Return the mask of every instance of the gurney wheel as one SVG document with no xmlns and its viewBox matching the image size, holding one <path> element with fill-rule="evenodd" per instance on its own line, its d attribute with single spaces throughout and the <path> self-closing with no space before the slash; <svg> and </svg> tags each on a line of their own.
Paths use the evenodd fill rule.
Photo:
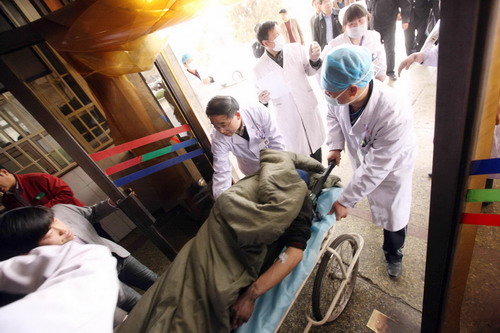
<svg viewBox="0 0 500 333">
<path fill-rule="evenodd" d="M 351 264 L 358 247 L 356 240 L 352 235 L 345 234 L 336 238 L 329 247 L 333 249 L 339 254 L 342 259 L 342 264 L 330 251 L 325 251 L 315 277 L 312 295 L 312 303 L 313 315 L 317 321 L 321 321 L 329 308 L 344 279 L 339 265 L 343 264 L 346 271 Z M 358 268 L 358 261 L 355 265 L 344 289 L 342 290 L 336 305 L 327 322 L 334 321 L 343 311 L 347 305 L 355 285 Z"/>
</svg>

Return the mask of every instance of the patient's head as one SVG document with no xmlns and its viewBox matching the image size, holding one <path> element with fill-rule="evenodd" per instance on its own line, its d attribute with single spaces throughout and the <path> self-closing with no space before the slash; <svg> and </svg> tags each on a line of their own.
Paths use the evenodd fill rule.
<svg viewBox="0 0 500 333">
<path fill-rule="evenodd" d="M 44 245 L 61 245 L 73 239 L 74 235 L 68 227 L 55 217 L 51 209 L 41 206 L 35 206 L 31 207 L 22 207 L 14 209 L 5 213 L 0 216 L 0 261 L 18 255 L 25 254 L 36 247 Z"/>
</svg>

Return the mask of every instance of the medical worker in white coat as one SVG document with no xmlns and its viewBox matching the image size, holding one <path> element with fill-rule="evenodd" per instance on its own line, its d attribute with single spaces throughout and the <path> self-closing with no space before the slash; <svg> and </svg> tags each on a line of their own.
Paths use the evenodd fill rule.
<svg viewBox="0 0 500 333">
<path fill-rule="evenodd" d="M 288 151 L 311 156 L 321 162 L 321 147 L 325 140 L 325 127 L 319 109 L 317 99 L 307 77 L 316 74 L 321 65 L 320 54 L 320 46 L 314 41 L 311 46 L 308 57 L 303 47 L 298 43 L 285 44 L 284 38 L 276 22 L 268 21 L 260 26 L 257 35 L 258 41 L 265 47 L 266 51 L 257 62 L 254 68 L 255 83 L 260 91 L 258 97 L 260 102 L 266 106 L 270 100 L 276 112 L 278 126 L 283 136 Z"/>
<path fill-rule="evenodd" d="M 363 47 L 349 45 L 332 50 L 324 60 L 321 78 L 321 85 L 324 90 L 328 104 L 328 133 L 327 144 L 329 148 L 328 160 L 340 162 L 341 153 L 346 148 L 354 170 L 353 177 L 332 207 L 331 213 L 335 212 L 337 220 L 347 216 L 349 209 L 366 196 L 370 205 L 373 222 L 384 229 L 384 239 L 383 248 L 387 264 L 387 271 L 390 277 L 395 278 L 402 274 L 402 253 L 411 206 L 412 176 L 417 153 L 416 137 L 414 133 L 412 109 L 409 104 L 392 89 L 377 80 L 373 80 L 372 52 Z"/>
<path fill-rule="evenodd" d="M 423 50 L 425 51 L 417 52 L 413 53 L 401 62 L 398 69 L 398 76 L 400 76 L 403 69 L 408 70 L 410 66 L 414 63 L 419 63 L 422 65 L 436 67 L 438 66 L 439 45 L 435 45 L 431 48 Z"/>
<path fill-rule="evenodd" d="M 63 245 L 52 245 L 36 247 L 24 255 L 20 255 L 0 262 L 0 291 L 18 295 L 28 295 L 0 308 L 0 332 L 5 333 L 35 332 L 40 333 L 62 333 L 113 332 L 113 314 L 115 310 L 119 291 L 119 282 L 117 278 L 116 261 L 107 248 L 100 245 L 80 244 L 76 242 L 69 242 Z"/>
<path fill-rule="evenodd" d="M 229 157 L 231 151 L 236 158 L 241 172 L 246 175 L 250 175 L 259 170 L 260 151 L 264 149 L 285 150 L 284 141 L 276 125 L 275 120 L 267 108 L 257 103 L 253 106 L 240 109 L 238 102 L 232 96 L 215 96 L 209 102 L 206 109 L 206 113 L 215 130 L 212 135 L 212 147 L 214 174 L 213 179 L 213 195 L 215 199 L 232 185 L 231 168 Z"/>
<path fill-rule="evenodd" d="M 376 78 L 383 82 L 386 78 L 386 71 L 387 67 L 386 62 L 386 56 L 384 47 L 381 42 L 381 38 L 380 33 L 374 30 L 368 30 L 369 16 L 365 3 L 360 2 L 358 3 L 354 3 L 346 7 L 341 19 L 342 19 L 344 32 L 328 43 L 323 50 L 321 54 L 321 59 L 324 59 L 330 50 L 341 45 L 357 45 L 365 47 L 371 51 L 373 63 L 377 70 Z M 339 16 L 341 16 L 342 10 Z"/>
</svg>

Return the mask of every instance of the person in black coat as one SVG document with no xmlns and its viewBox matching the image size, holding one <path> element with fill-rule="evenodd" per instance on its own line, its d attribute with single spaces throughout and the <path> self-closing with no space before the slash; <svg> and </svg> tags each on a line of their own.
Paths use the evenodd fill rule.
<svg viewBox="0 0 500 333">
<path fill-rule="evenodd" d="M 313 36 L 313 40 L 317 42 L 320 46 L 322 50 L 325 46 L 325 45 L 340 34 L 342 30 L 342 27 L 338 19 L 338 10 L 335 11 L 333 8 L 332 0 L 319 0 L 321 7 L 321 12 L 316 17 L 314 23 Z"/>
<path fill-rule="evenodd" d="M 373 17 L 373 29 L 379 32 L 386 51 L 387 67 L 386 75 L 392 80 L 397 80 L 394 69 L 395 63 L 395 38 L 396 24 L 398 13 L 401 12 L 403 30 L 407 30 L 409 23 L 411 7 L 410 0 L 369 0 L 367 3 L 368 9 Z"/>
<path fill-rule="evenodd" d="M 430 11 L 433 6 L 433 0 L 410 0 L 411 4 L 410 19 L 408 28 L 404 31 L 405 37 L 405 42 L 406 52 L 408 56 L 415 52 L 419 52 L 424 44 L 427 37 L 426 30 Z M 415 37 L 415 32 L 418 34 Z"/>
</svg>

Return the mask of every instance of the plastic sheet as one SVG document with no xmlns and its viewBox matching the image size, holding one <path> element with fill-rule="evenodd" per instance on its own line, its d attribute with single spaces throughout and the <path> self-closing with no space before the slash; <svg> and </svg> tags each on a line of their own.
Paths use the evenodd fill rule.
<svg viewBox="0 0 500 333">
<path fill-rule="evenodd" d="M 150 69 L 153 65 L 154 61 L 166 42 L 168 37 L 163 29 L 170 27 L 190 19 L 203 12 L 206 8 L 216 5 L 226 5 L 236 2 L 235 0 L 83 0 L 73 3 L 43 18 L 39 23 L 42 27 L 43 34 L 55 49 L 66 54 L 72 61 L 80 64 L 79 70 L 86 69 L 88 74 L 95 72 L 108 76 L 116 76 L 138 72 Z"/>
</svg>

